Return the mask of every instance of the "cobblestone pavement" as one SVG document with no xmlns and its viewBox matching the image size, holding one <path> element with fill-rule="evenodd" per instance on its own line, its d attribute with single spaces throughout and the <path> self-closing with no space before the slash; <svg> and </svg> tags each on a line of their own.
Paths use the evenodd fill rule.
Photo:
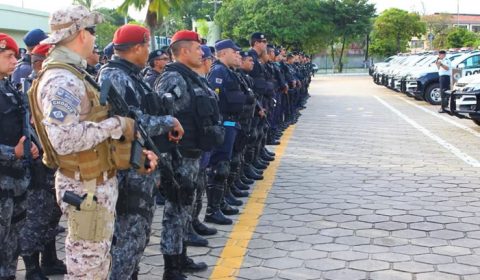
<svg viewBox="0 0 480 280">
<path fill-rule="evenodd" d="M 238 279 L 330 279 L 353 280 L 359 279 L 398 280 L 406 279 L 421 280 L 480 279 L 480 205 L 479 179 L 480 129 L 473 122 L 436 114 L 436 108 L 373 84 L 369 77 L 341 77 L 329 76 L 316 78 L 311 87 L 312 97 L 296 128 L 278 168 L 276 178 L 238 274 Z M 154 232 L 142 262 L 140 279 L 161 279 L 163 258 L 159 251 L 159 239 L 161 228 L 161 209 L 158 208 L 154 223 Z M 190 254 L 210 265 L 209 271 L 189 276 L 189 280 L 208 278 L 228 239 L 232 226 L 219 226 L 220 233 L 209 239 L 210 248 L 189 248 Z M 63 251 L 63 237 L 59 237 L 59 250 Z"/>
</svg>

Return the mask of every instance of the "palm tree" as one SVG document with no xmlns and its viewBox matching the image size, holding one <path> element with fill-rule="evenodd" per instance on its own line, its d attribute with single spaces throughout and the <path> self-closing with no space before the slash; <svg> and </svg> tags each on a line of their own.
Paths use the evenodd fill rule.
<svg viewBox="0 0 480 280">
<path fill-rule="evenodd" d="M 85 7 L 89 10 L 91 10 L 92 6 L 92 0 L 73 0 L 73 4 L 80 5 L 81 5 Z"/>
<path fill-rule="evenodd" d="M 128 14 L 128 9 L 132 6 L 138 10 L 140 10 L 148 4 L 148 8 L 145 20 L 145 22 L 148 27 L 150 31 L 151 36 L 151 47 L 155 46 L 154 33 L 155 29 L 159 27 L 163 23 L 164 17 L 169 14 L 170 9 L 180 9 L 184 5 L 192 0 L 125 0 L 118 9 L 122 14 Z M 83 1 L 90 1 L 88 0 L 80 0 Z"/>
</svg>

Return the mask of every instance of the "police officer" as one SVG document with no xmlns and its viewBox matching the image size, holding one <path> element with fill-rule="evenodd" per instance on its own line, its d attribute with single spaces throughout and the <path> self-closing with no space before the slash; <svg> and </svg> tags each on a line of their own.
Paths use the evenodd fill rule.
<svg viewBox="0 0 480 280">
<path fill-rule="evenodd" d="M 248 73 L 254 80 L 253 90 L 258 95 L 259 101 L 265 111 L 266 115 L 268 112 L 268 107 L 273 91 L 273 85 L 267 82 L 264 65 L 261 62 L 261 57 L 266 60 L 267 42 L 266 36 L 262 33 L 256 32 L 251 35 L 250 42 L 251 47 L 249 51 L 253 59 L 254 65 L 253 69 Z M 265 116 L 255 121 L 258 131 L 257 145 L 255 149 L 255 161 L 259 158 L 267 158 L 267 156 L 273 156 L 273 153 L 267 150 L 265 146 L 266 139 L 265 138 L 268 131 Z M 254 180 L 263 179 L 263 176 L 255 176 L 252 171 L 252 166 L 247 166 L 246 175 Z"/>
<path fill-rule="evenodd" d="M 173 112 L 174 116 L 178 118 L 185 130 L 185 135 L 179 143 L 178 148 L 173 150 L 170 154 L 179 185 L 179 189 L 171 182 L 161 182 L 166 198 L 162 223 L 163 227 L 160 246 L 163 254 L 165 263 L 163 279 L 184 279 L 180 271 L 198 271 L 207 269 L 206 263 L 195 263 L 186 255 L 187 249 L 184 242 L 187 231 L 188 222 L 191 218 L 191 212 L 196 184 L 199 172 L 201 155 L 205 151 L 209 151 L 215 146 L 223 143 L 223 129 L 220 125 L 216 111 L 218 107 L 216 99 L 210 95 L 208 86 L 194 70 L 202 65 L 202 52 L 199 35 L 192 31 L 183 30 L 177 32 L 172 38 L 170 48 L 174 63 L 169 64 L 165 67 L 165 71 L 157 81 L 155 89 L 166 105 L 166 110 Z"/>
<path fill-rule="evenodd" d="M 212 153 L 210 160 L 211 174 L 207 189 L 207 193 L 211 199 L 206 212 L 205 221 L 220 224 L 231 224 L 232 220 L 225 217 L 224 215 L 238 214 L 238 209 L 230 206 L 233 204 L 242 205 L 241 201 L 234 198 L 231 192 L 233 188 L 240 193 L 234 186 L 230 187 L 227 183 L 230 171 L 230 163 L 236 136 L 241 128 L 239 122 L 239 116 L 242 111 L 246 98 L 240 87 L 238 80 L 233 72 L 233 68 L 239 66 L 241 58 L 239 54 L 240 48 L 230 39 L 218 41 L 215 45 L 217 59 L 213 64 L 210 72 L 208 75 L 208 80 L 213 89 L 219 96 L 219 104 L 220 112 L 223 117 L 223 124 L 225 128 L 225 139 L 221 146 L 217 147 Z M 248 196 L 248 193 L 242 193 L 242 196 Z"/>
<path fill-rule="evenodd" d="M 208 246 L 208 240 L 197 235 L 207 236 L 216 234 L 218 232 L 215 228 L 207 226 L 200 221 L 199 216 L 202 208 L 203 200 L 207 183 L 207 168 L 211 155 L 211 151 L 205 151 L 202 155 L 200 162 L 200 166 L 196 189 L 195 192 L 195 199 L 192 211 L 192 219 L 187 238 L 187 242 L 189 246 Z M 207 84 L 206 76 L 209 72 L 214 58 L 212 53 L 209 47 L 205 45 L 201 46 L 203 52 L 202 59 L 202 65 L 194 70 L 201 76 L 199 77 Z M 217 94 L 212 89 L 209 93 L 214 98 L 218 100 Z M 211 196 L 206 198 L 211 199 Z"/>
<path fill-rule="evenodd" d="M 39 29 L 33 29 L 24 36 L 23 40 L 27 48 L 27 53 L 24 54 L 22 58 L 18 63 L 12 75 L 12 81 L 16 84 L 20 84 L 22 78 L 26 78 L 32 73 L 31 58 L 30 53 L 41 41 L 47 38 L 47 36 L 43 30 Z"/>
<path fill-rule="evenodd" d="M 12 37 L 4 33 L 0 33 L 0 156 L 0 241 L 0 279 L 15 279 L 16 268 L 19 251 L 19 235 L 24 223 L 26 215 L 26 192 L 29 182 L 29 171 L 23 158 L 37 159 L 39 155 L 38 148 L 32 142 L 30 150 L 24 146 L 26 139 L 24 135 L 25 112 L 26 108 L 22 99 L 21 93 L 17 91 L 14 85 L 8 80 L 8 76 L 15 70 L 16 58 L 19 52 L 18 46 Z"/>
<path fill-rule="evenodd" d="M 54 185 L 54 176 L 55 170 L 47 167 L 42 163 L 41 158 L 31 161 L 31 179 L 29 187 L 27 191 L 27 212 L 25 225 L 22 229 L 20 237 L 20 244 L 21 254 L 24 260 L 26 271 L 26 279 L 46 279 L 44 275 L 51 275 L 58 274 L 62 275 L 66 273 L 66 267 L 64 263 L 58 259 L 56 252 L 56 228 L 61 216 L 61 211 L 55 200 Z M 22 90 L 25 98 L 28 90 L 33 80 L 41 70 L 42 64 L 46 57 L 51 46 L 44 44 L 39 44 L 31 51 L 32 73 L 28 79 L 22 82 Z M 42 265 L 40 270 L 39 261 L 39 252 L 42 252 Z M 38 140 L 34 138 L 35 143 L 38 145 Z"/>
<path fill-rule="evenodd" d="M 131 24 L 126 24 L 116 30 L 113 39 L 115 53 L 110 61 L 102 67 L 98 77 L 100 86 L 108 80 L 111 84 L 126 101 L 128 105 L 136 109 L 138 119 L 150 136 L 165 134 L 172 130 L 176 132 L 173 141 L 177 141 L 183 136 L 183 130 L 178 120 L 170 116 L 156 116 L 157 109 L 150 106 L 151 98 L 156 96 L 148 86 L 143 82 L 140 72 L 148 58 L 150 32 L 142 26 Z M 155 206 L 153 192 L 156 185 L 155 174 L 142 175 L 132 168 L 127 171 L 121 171 L 118 176 L 119 182 L 119 195 L 116 210 L 116 216 L 114 236 L 116 241 L 112 247 L 112 268 L 110 276 L 111 280 L 137 278 L 139 263 L 149 239 Z"/>
<path fill-rule="evenodd" d="M 110 249 L 114 226 L 115 204 L 118 196 L 116 170 L 128 166 L 130 152 L 126 149 L 134 138 L 134 120 L 120 116 L 107 117 L 108 108 L 100 105 L 98 87 L 85 72 L 86 58 L 92 53 L 95 39 L 95 25 L 102 21 L 101 15 L 95 12 L 91 12 L 82 6 L 70 6 L 54 12 L 49 21 L 52 30 L 50 37 L 41 42 L 55 45 L 44 63 L 42 71 L 30 90 L 29 99 L 35 127 L 44 151 L 43 160 L 48 167 L 58 167 L 55 179 L 55 184 L 57 201 L 68 220 L 69 231 L 65 241 L 66 259 L 68 274 L 66 279 L 106 279 L 110 269 Z M 156 156 L 150 152 L 144 152 L 150 161 L 150 173 L 156 166 Z"/>
<path fill-rule="evenodd" d="M 170 60 L 168 54 L 161 50 L 155 50 L 151 52 L 150 53 L 148 57 L 148 62 L 149 66 L 146 69 L 144 76 L 145 81 L 153 88 L 156 80 L 164 70 L 165 66 Z"/>
</svg>

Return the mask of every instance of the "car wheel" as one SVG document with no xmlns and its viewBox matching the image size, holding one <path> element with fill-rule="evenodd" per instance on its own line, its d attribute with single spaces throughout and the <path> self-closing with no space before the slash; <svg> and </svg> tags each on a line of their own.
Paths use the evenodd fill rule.
<svg viewBox="0 0 480 280">
<path fill-rule="evenodd" d="M 435 83 L 428 86 L 425 92 L 425 100 L 429 103 L 433 105 L 440 105 L 441 103 L 441 95 L 440 90 L 439 83 Z"/>
</svg>

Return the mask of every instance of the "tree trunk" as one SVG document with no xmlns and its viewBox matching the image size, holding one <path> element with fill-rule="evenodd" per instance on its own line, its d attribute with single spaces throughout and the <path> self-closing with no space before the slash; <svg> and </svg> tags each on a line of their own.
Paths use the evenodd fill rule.
<svg viewBox="0 0 480 280">
<path fill-rule="evenodd" d="M 368 62 L 369 58 L 369 50 L 370 38 L 368 33 L 366 36 L 366 43 L 365 56 L 364 58 L 365 62 Z"/>
<path fill-rule="evenodd" d="M 155 28 L 151 26 L 148 26 L 148 27 L 150 34 L 150 50 L 152 51 L 156 49 L 157 48 L 155 38 L 155 33 L 154 35 L 155 29 Z"/>
<path fill-rule="evenodd" d="M 331 49 L 332 66 L 333 73 L 334 71 L 335 73 L 335 54 L 334 45 L 334 41 L 332 40 L 330 45 Z"/>
<path fill-rule="evenodd" d="M 400 36 L 398 33 L 396 39 L 397 54 L 401 52 Z"/>
<path fill-rule="evenodd" d="M 342 41 L 342 45 L 340 54 L 339 59 L 339 68 L 338 66 L 339 73 L 342 73 L 343 71 L 343 62 L 342 62 L 344 50 L 345 49 L 346 39 L 347 35 L 345 34 L 344 33 Z"/>
</svg>

